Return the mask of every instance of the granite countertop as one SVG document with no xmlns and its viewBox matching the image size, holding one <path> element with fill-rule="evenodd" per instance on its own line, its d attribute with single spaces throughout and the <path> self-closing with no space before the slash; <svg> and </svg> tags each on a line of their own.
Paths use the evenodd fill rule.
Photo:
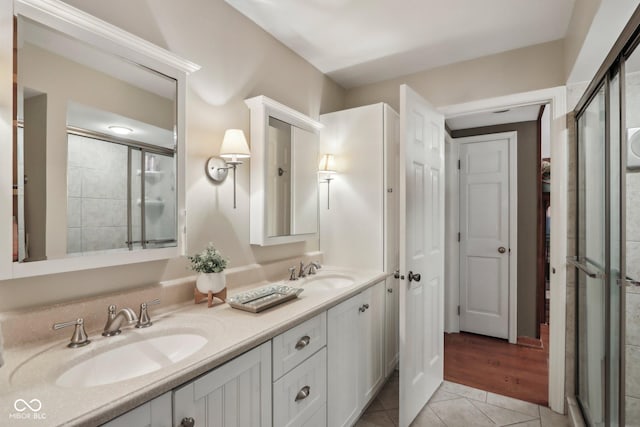
<svg viewBox="0 0 640 427">
<path fill-rule="evenodd" d="M 329 276 L 333 273 L 347 275 L 355 279 L 354 285 L 339 289 L 313 289 L 313 283 L 304 284 L 307 279 L 283 283 L 292 286 L 301 286 L 305 289 L 298 298 L 260 313 L 255 314 L 235 309 L 223 304 L 208 308 L 206 304 L 185 304 L 170 312 L 154 316 L 153 307 L 149 310 L 154 325 L 146 329 L 123 328 L 122 334 L 114 337 L 103 337 L 97 333 L 89 334 L 91 344 L 74 350 L 66 347 L 70 340 L 41 341 L 8 349 L 4 352 L 5 364 L 0 370 L 0 425 L 32 426 L 83 425 L 97 425 L 116 417 L 212 369 L 354 295 L 385 278 L 386 273 L 325 267 L 315 277 Z M 209 340 L 200 350 L 180 361 L 154 372 L 116 383 L 84 388 L 61 387 L 55 384 L 56 378 L 66 369 L 103 351 L 150 337 L 167 335 L 174 333 L 190 333 L 203 336 Z M 15 405 L 18 398 L 28 402 L 37 399 L 42 407 L 34 413 L 21 404 Z M 229 295 L 267 284 L 262 282 L 234 289 Z M 118 369 L 117 366 L 104 366 L 99 369 Z M 31 406 L 38 406 L 36 401 Z"/>
</svg>

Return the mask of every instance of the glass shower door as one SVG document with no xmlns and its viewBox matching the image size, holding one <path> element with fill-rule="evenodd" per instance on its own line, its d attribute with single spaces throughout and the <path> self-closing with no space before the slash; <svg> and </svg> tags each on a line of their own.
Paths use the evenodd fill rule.
<svg viewBox="0 0 640 427">
<path fill-rule="evenodd" d="M 603 86 L 596 94 L 578 119 L 578 216 L 577 257 L 574 263 L 577 273 L 576 289 L 578 301 L 577 336 L 577 398 L 590 425 L 598 426 L 605 425 L 606 381 L 606 315 L 605 278 L 607 250 L 606 216 L 606 116 L 605 87 Z"/>
</svg>

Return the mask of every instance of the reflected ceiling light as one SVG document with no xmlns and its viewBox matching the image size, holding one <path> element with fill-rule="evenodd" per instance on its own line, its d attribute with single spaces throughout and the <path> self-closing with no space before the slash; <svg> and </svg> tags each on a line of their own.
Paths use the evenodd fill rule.
<svg viewBox="0 0 640 427">
<path fill-rule="evenodd" d="M 226 178 L 228 173 L 228 169 L 233 169 L 234 179 L 234 202 L 233 207 L 236 208 L 236 167 L 242 163 L 241 159 L 250 158 L 250 151 L 244 133 L 241 129 L 228 129 L 225 133 L 218 157 L 212 157 L 207 160 L 206 171 L 209 178 L 216 182 L 223 182 Z"/>
<path fill-rule="evenodd" d="M 111 125 L 113 126 L 108 126 L 108 129 L 112 132 L 119 135 L 128 135 L 134 132 L 133 131 L 133 130 L 129 128 L 123 126 Z"/>
<path fill-rule="evenodd" d="M 335 158 L 333 154 L 325 154 L 321 157 L 318 168 L 318 172 L 321 182 L 327 182 L 327 209 L 331 208 L 330 207 L 329 198 L 330 200 L 330 181 L 334 179 L 332 176 L 336 173 L 335 166 Z"/>
</svg>

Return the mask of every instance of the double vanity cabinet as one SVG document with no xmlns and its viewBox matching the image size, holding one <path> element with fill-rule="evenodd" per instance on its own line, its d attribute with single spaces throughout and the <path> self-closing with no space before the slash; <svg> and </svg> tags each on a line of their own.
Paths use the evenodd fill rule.
<svg viewBox="0 0 640 427">
<path fill-rule="evenodd" d="M 333 426 L 349 426 L 355 422 L 395 367 L 397 359 L 397 289 L 389 285 L 397 281 L 386 279 L 366 287 L 360 292 L 244 353 L 228 362 L 134 409 L 107 423 L 108 427 L 125 426 L 129 427 L 144 426 L 159 427 L 182 426 L 304 426 L 308 427 Z"/>
</svg>

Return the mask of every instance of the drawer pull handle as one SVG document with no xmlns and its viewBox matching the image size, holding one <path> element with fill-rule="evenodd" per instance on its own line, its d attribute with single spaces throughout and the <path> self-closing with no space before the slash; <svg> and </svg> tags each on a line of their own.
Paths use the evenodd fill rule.
<svg viewBox="0 0 640 427">
<path fill-rule="evenodd" d="M 310 387 L 308 386 L 304 386 L 297 394 L 295 398 L 295 402 L 306 399 L 309 396 L 310 392 Z"/>
<path fill-rule="evenodd" d="M 305 335 L 296 343 L 295 348 L 297 350 L 301 350 L 307 346 L 310 342 L 310 337 Z"/>
</svg>

